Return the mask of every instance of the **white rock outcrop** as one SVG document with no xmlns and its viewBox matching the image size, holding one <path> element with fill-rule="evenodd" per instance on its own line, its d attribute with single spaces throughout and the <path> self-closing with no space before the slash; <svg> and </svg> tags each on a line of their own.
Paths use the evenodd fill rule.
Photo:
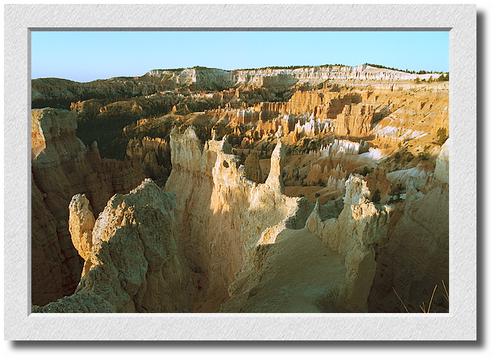
<svg viewBox="0 0 496 360">
<path fill-rule="evenodd" d="M 285 152 L 281 142 L 279 141 L 273 151 L 271 157 L 271 164 L 269 174 L 265 182 L 271 189 L 277 192 L 282 192 L 284 187 L 282 179 L 282 172 L 283 164 L 285 156 Z"/>
<path fill-rule="evenodd" d="M 178 250 L 176 240 L 176 229 L 174 215 L 174 195 L 166 193 L 150 180 L 145 180 L 141 185 L 126 195 L 117 194 L 110 199 L 104 210 L 98 217 L 91 232 L 91 243 L 88 238 L 91 224 L 87 201 L 83 195 L 75 196 L 71 204 L 71 233 L 74 243 L 89 265 L 74 294 L 41 307 L 34 307 L 33 312 L 179 312 L 188 311 L 191 307 L 192 291 L 191 276 L 182 256 Z"/>
<path fill-rule="evenodd" d="M 179 227 L 179 240 L 189 261 L 195 265 L 198 277 L 197 286 L 200 294 L 197 303 L 198 311 L 217 310 L 219 305 L 229 297 L 229 287 L 241 270 L 249 265 L 258 242 L 274 238 L 285 227 L 285 223 L 298 211 L 298 199 L 285 196 L 281 192 L 280 174 L 283 151 L 280 144 L 276 146 L 272 157 L 270 175 L 266 183 L 257 184 L 247 179 L 239 167 L 226 139 L 219 141 L 211 140 L 206 142 L 201 152 L 200 143 L 193 129 L 189 128 L 182 134 L 173 129 L 171 135 L 172 172 L 165 186 L 166 190 L 175 193 L 177 198 L 176 217 Z"/>
<path fill-rule="evenodd" d="M 449 140 L 448 138 L 442 146 L 441 150 L 436 160 L 436 165 L 434 175 L 436 178 L 438 180 L 445 183 L 449 183 Z"/>
<path fill-rule="evenodd" d="M 332 300 L 335 307 L 342 311 L 359 312 L 367 311 L 367 300 L 374 279 L 376 266 L 374 246 L 382 241 L 388 224 L 390 208 L 378 209 L 375 204 L 370 201 L 370 192 L 364 179 L 358 175 L 351 175 L 346 182 L 346 192 L 344 198 L 344 207 L 338 217 L 325 220 L 321 220 L 318 200 L 306 223 L 306 228 L 324 242 L 333 251 L 342 255 L 346 271 L 341 287 Z"/>
<path fill-rule="evenodd" d="M 427 79 L 431 76 L 434 80 L 442 74 L 414 74 L 396 70 L 375 67 L 370 65 L 362 64 L 364 65 L 352 66 L 330 65 L 301 67 L 297 68 L 268 68 L 250 69 L 246 70 L 242 69 L 233 71 L 232 74 L 236 83 L 261 84 L 264 78 L 269 77 L 274 77 L 283 75 L 290 76 L 300 83 L 318 84 L 326 80 L 368 80 L 393 81 L 421 79 Z"/>
</svg>

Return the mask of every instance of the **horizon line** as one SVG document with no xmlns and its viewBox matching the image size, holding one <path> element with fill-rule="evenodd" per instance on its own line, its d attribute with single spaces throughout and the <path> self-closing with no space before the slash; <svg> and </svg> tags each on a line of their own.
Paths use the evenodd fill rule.
<svg viewBox="0 0 496 360">
<path fill-rule="evenodd" d="M 238 31 L 102 31 L 31 31 L 31 67 L 33 78 L 58 77 L 82 82 L 115 77 L 141 76 L 151 69 L 190 68 L 200 63 L 207 67 L 229 70 L 253 69 L 276 67 L 320 66 L 324 64 L 354 64 L 349 67 L 366 63 L 375 64 L 387 64 L 391 68 L 401 70 L 438 72 L 449 71 L 449 32 L 443 31 Z"/>
<path fill-rule="evenodd" d="M 30 80 L 51 79 L 56 79 L 67 80 L 80 83 L 85 83 L 102 80 L 108 80 L 122 78 L 135 78 L 144 76 L 152 71 L 180 71 L 188 69 L 211 69 L 228 71 L 232 72 L 237 71 L 262 70 L 263 69 L 293 69 L 315 67 L 327 67 L 331 66 L 352 67 L 356 67 L 366 65 L 377 68 L 384 68 L 385 70 L 398 71 L 408 73 L 418 73 L 423 71 L 427 74 L 449 74 L 449 71 L 444 71 L 420 69 L 416 70 L 412 69 L 400 69 L 388 65 L 378 64 L 373 64 L 367 62 L 355 65 L 337 64 L 332 64 L 306 65 L 267 65 L 258 67 L 246 68 L 238 68 L 228 69 L 224 68 L 199 65 L 173 68 L 154 68 L 150 69 L 144 73 L 133 75 L 120 75 L 103 78 L 97 78 L 86 81 L 80 81 L 68 78 L 64 78 L 55 76 L 48 76 L 32 78 Z"/>
</svg>

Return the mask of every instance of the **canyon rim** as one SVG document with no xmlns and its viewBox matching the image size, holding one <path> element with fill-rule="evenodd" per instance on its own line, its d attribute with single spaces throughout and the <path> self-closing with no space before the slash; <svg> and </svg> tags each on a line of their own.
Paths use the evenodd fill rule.
<svg viewBox="0 0 496 360">
<path fill-rule="evenodd" d="M 81 82 L 52 77 L 33 78 L 31 90 L 32 188 L 32 312 L 235 312 L 263 313 L 342 312 L 449 312 L 449 235 L 448 212 L 449 188 L 449 72 L 422 70 L 403 70 L 383 64 L 363 64 L 289 65 L 228 69 L 199 66 L 150 70 L 142 75 Z"/>
</svg>

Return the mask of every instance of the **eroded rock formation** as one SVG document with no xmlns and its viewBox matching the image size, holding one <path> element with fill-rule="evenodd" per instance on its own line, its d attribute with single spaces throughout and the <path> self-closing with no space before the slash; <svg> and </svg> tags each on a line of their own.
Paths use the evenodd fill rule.
<svg viewBox="0 0 496 360">
<path fill-rule="evenodd" d="M 146 180 L 127 195 L 114 195 L 94 223 L 93 229 L 84 226 L 85 272 L 74 294 L 42 307 L 35 307 L 34 312 L 182 312 L 190 309 L 191 295 L 191 277 L 177 248 L 174 215 L 174 196 L 162 190 L 150 180 Z M 88 225 L 87 202 L 83 196 L 76 195 L 71 202 L 71 228 L 75 245 L 81 244 L 80 230 L 81 224 Z M 91 234 L 91 242 L 88 242 L 88 234 Z"/>
<path fill-rule="evenodd" d="M 92 233 L 95 222 L 95 218 L 88 200 L 84 194 L 78 194 L 73 196 L 69 205 L 69 231 L 71 235 L 71 239 L 73 244 L 81 258 L 85 261 L 82 272 L 83 277 L 91 267 L 91 256 L 93 244 L 92 241 Z"/>
<path fill-rule="evenodd" d="M 344 207 L 338 217 L 325 220 L 321 220 L 319 203 L 317 200 L 315 208 L 306 223 L 306 228 L 314 234 L 332 250 L 343 257 L 345 272 L 341 287 L 334 293 L 330 295 L 328 306 L 334 306 L 336 310 L 351 312 L 362 312 L 368 309 L 367 301 L 375 274 L 376 267 L 374 246 L 384 241 L 385 234 L 389 218 L 389 213 L 391 209 L 387 208 L 380 209 L 370 201 L 371 194 L 364 179 L 358 176 L 350 176 L 346 183 L 346 193 L 344 197 Z"/>
<path fill-rule="evenodd" d="M 297 199 L 287 197 L 281 193 L 280 173 L 281 165 L 281 144 L 277 147 L 273 154 L 269 178 L 262 184 L 257 184 L 245 178 L 226 140 L 217 141 L 211 140 L 206 143 L 202 152 L 200 143 L 193 129 L 189 128 L 184 134 L 171 133 L 172 171 L 166 185 L 166 190 L 177 194 L 177 220 L 182 230 L 179 235 L 180 242 L 184 248 L 189 260 L 197 269 L 200 297 L 198 301 L 198 310 L 217 310 L 219 305 L 229 297 L 228 287 L 247 261 L 260 238 L 270 238 L 275 231 L 284 225 L 285 221 L 297 211 Z"/>
<path fill-rule="evenodd" d="M 447 143 L 444 144 L 442 154 L 438 159 L 434 175 L 431 173 L 425 185 L 418 190 L 414 180 L 408 183 L 406 197 L 404 203 L 399 203 L 393 220 L 394 224 L 388 231 L 388 240 L 381 245 L 377 255 L 378 270 L 369 298 L 369 309 L 374 312 L 395 311 L 401 312 L 405 311 L 414 312 L 424 311 L 432 296 L 431 312 L 443 312 L 448 310 L 449 301 L 449 200 Z"/>
<path fill-rule="evenodd" d="M 145 175 L 153 179 L 160 184 L 164 184 L 171 171 L 170 154 L 170 148 L 168 142 L 161 138 L 153 138 L 145 136 L 143 139 L 131 139 L 128 143 L 126 151 L 126 157 L 130 160 L 139 162 L 143 167 Z"/>
<path fill-rule="evenodd" d="M 77 193 L 85 193 L 96 214 L 102 210 L 109 198 L 118 192 L 126 192 L 135 187 L 143 178 L 141 170 L 130 163 L 100 158 L 96 144 L 88 148 L 75 135 L 77 123 L 75 114 L 65 110 L 45 108 L 32 110 L 32 187 L 33 191 L 32 210 L 32 223 L 33 229 L 32 244 L 33 248 L 32 271 L 33 280 L 32 297 L 34 304 L 44 304 L 65 295 L 71 294 L 79 281 L 83 264 L 71 242 L 68 225 L 69 215 L 68 206 L 72 196 Z"/>
<path fill-rule="evenodd" d="M 267 77 L 275 77 L 283 75 L 290 76 L 298 82 L 304 83 L 317 84 L 325 80 L 366 80 L 395 81 L 421 79 L 427 79 L 431 76 L 434 80 L 442 74 L 413 74 L 395 70 L 376 67 L 366 64 L 355 66 L 332 65 L 285 68 L 281 67 L 241 70 L 234 71 L 233 75 L 237 83 L 250 83 L 262 85 L 262 81 Z"/>
<path fill-rule="evenodd" d="M 228 71 L 198 67 L 187 69 L 153 70 L 141 77 L 111 79 L 81 84 L 57 79 L 40 79 L 33 81 L 33 106 L 55 105 L 69 110 L 45 108 L 33 110 L 32 131 L 32 285 L 33 311 L 48 312 L 399 312 L 424 312 L 427 299 L 434 298 L 429 311 L 444 312 L 449 309 L 448 250 L 449 150 L 448 81 L 435 81 L 441 74 L 418 74 L 365 65 L 355 67 L 338 66 L 250 69 Z"/>
</svg>

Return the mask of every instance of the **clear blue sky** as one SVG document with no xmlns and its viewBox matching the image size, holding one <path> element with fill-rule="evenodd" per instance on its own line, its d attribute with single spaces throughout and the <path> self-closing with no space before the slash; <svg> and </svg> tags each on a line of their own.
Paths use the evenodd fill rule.
<svg viewBox="0 0 496 360">
<path fill-rule="evenodd" d="M 87 81 L 118 76 L 129 76 L 142 75 L 150 69 L 188 67 L 197 65 L 227 69 L 248 68 L 276 65 L 316 65 L 332 63 L 355 65 L 367 62 L 404 69 L 419 70 L 448 71 L 449 36 L 447 32 L 406 31 L 270 31 L 68 31 L 32 31 L 32 78 L 47 77 L 57 77 L 80 81 Z"/>
</svg>

